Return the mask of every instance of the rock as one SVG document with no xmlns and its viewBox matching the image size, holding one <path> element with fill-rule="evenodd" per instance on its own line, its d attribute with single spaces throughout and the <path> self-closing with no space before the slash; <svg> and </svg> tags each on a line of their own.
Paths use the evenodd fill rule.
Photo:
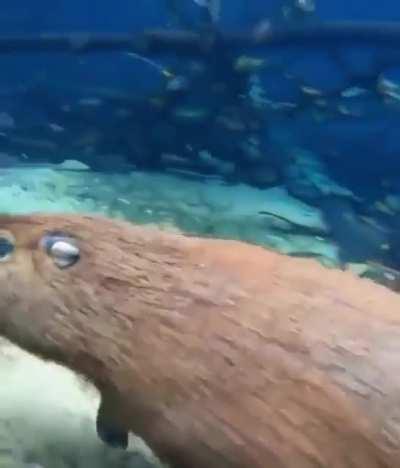
<svg viewBox="0 0 400 468">
<path fill-rule="evenodd" d="M 66 170 L 83 171 L 90 170 L 89 166 L 77 160 L 64 160 L 62 163 L 58 164 L 58 168 L 61 169 Z"/>
</svg>

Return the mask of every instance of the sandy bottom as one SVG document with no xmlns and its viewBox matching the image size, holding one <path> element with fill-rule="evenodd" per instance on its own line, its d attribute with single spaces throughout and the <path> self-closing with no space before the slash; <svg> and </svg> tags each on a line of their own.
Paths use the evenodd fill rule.
<svg viewBox="0 0 400 468">
<path fill-rule="evenodd" d="M 57 365 L 44 362 L 1 339 L 0 344 L 0 468 L 28 467 L 33 468 L 109 468 L 149 468 L 158 466 L 147 449 L 140 441 L 132 437 L 128 452 L 116 450 L 104 445 L 97 437 L 94 423 L 99 401 L 99 396 L 95 388 L 80 379 L 71 372 Z"/>
</svg>

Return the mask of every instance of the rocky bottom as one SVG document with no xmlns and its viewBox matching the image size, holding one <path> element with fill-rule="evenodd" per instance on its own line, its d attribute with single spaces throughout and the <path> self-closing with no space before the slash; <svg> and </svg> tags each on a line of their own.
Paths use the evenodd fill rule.
<svg viewBox="0 0 400 468">
<path fill-rule="evenodd" d="M 327 266 L 352 269 L 357 275 L 370 277 L 396 290 L 400 290 L 400 274 L 397 259 L 399 251 L 397 229 L 390 235 L 381 224 L 377 212 L 368 217 L 357 214 L 346 200 L 351 194 L 340 192 L 342 197 L 329 202 L 309 203 L 291 194 L 285 185 L 278 185 L 268 188 L 260 189 L 244 184 L 227 184 L 217 177 L 201 178 L 194 173 L 176 174 L 137 171 L 128 168 L 124 173 L 94 172 L 78 160 L 66 160 L 63 164 L 43 165 L 0 169 L 0 213 L 68 212 L 97 213 L 145 224 L 154 224 L 164 229 L 180 230 L 199 235 L 242 240 L 262 245 L 289 255 L 312 257 Z M 389 210 L 387 206 L 382 204 L 382 209 Z"/>
</svg>

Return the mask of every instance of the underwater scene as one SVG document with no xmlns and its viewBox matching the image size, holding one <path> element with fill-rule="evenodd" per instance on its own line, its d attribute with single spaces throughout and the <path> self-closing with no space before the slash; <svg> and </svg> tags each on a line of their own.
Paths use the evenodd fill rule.
<svg viewBox="0 0 400 468">
<path fill-rule="evenodd" d="M 91 0 L 3 0 L 0 15 L 0 214 L 5 215 L 98 215 L 176 235 L 245 242 L 295 259 L 307 259 L 336 274 L 365 279 L 381 293 L 396 297 L 400 289 L 400 5 L 394 0 Z M 96 386 L 59 364 L 40 360 L 46 354 L 29 343 L 25 351 L 11 342 L 18 318 L 4 326 L 0 299 L 0 379 L 0 468 L 145 468 L 167 466 L 134 431 L 123 430 L 102 415 L 103 405 Z M 201 458 L 185 465 L 191 455 L 166 454 L 165 460 L 173 468 L 230 467 L 301 468 L 400 467 L 400 459 L 374 455 L 367 446 L 356 462 L 320 456 L 313 445 L 306 447 L 311 459 L 269 459 L 263 465 Z M 57 232 L 57 240 L 45 246 L 67 267 L 78 259 L 78 248 Z M 398 407 L 390 425 L 378 429 L 387 435 L 388 452 L 400 448 Z M 361 378 L 349 385 L 368 402 L 366 384 Z M 295 424 L 303 418 L 301 410 L 287 417 Z M 0 239 L 0 256 L 8 254 L 9 245 Z M 399 346 L 391 334 L 388 343 L 397 351 Z M 123 272 L 125 257 L 115 257 Z M 368 334 L 380 328 L 372 321 Z M 14 281 L 13 270 L 8 271 L 7 281 Z M 372 342 L 382 344 L 381 335 Z M 377 377 L 367 388 L 375 388 Z M 97 368 L 98 361 L 86 365 Z"/>
</svg>

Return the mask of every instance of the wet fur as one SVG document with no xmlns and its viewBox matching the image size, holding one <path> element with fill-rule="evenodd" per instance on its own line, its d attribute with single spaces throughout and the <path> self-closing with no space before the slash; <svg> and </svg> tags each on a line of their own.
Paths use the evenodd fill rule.
<svg viewBox="0 0 400 468">
<path fill-rule="evenodd" d="M 326 269 L 312 260 L 291 258 L 240 242 L 192 238 L 96 217 L 60 216 L 0 217 L 0 229 L 15 238 L 17 250 L 9 261 L 0 263 L 0 333 L 31 352 L 64 365 L 89 378 L 101 391 L 106 419 L 143 437 L 157 454 L 177 468 L 398 468 L 400 464 L 400 296 L 367 280 L 361 280 L 348 273 Z M 51 230 L 64 231 L 77 237 L 82 259 L 70 269 L 60 270 L 39 246 L 42 235 Z"/>
</svg>

